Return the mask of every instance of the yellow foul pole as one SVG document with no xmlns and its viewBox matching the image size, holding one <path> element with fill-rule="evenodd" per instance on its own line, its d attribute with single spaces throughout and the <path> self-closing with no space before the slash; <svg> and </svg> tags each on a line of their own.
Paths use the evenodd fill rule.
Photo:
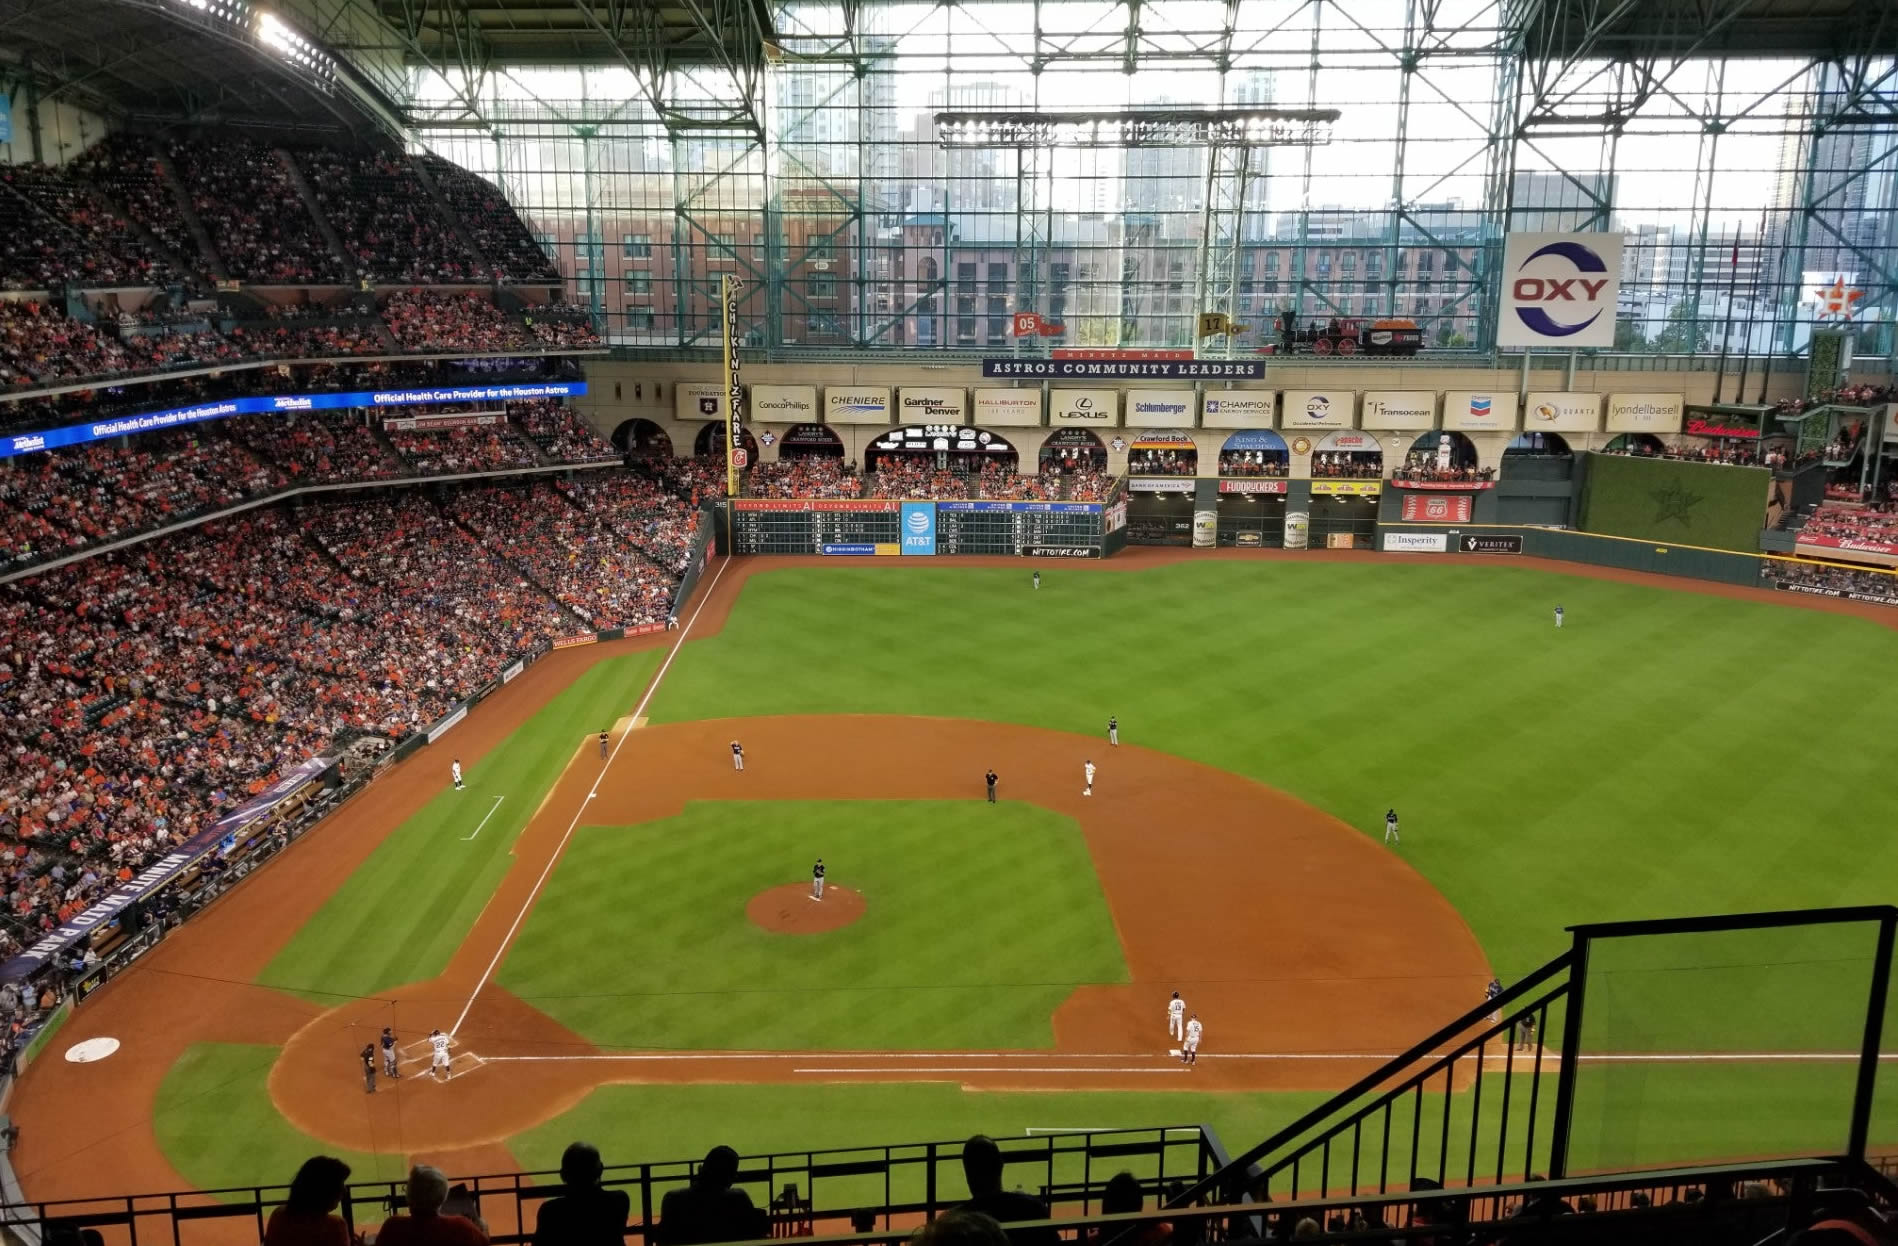
<svg viewBox="0 0 1898 1246">
<path fill-rule="evenodd" d="M 736 497 L 740 490 L 740 473 L 747 465 L 744 445 L 743 394 L 739 372 L 737 328 L 737 295 L 743 284 L 737 277 L 725 276 L 721 278 L 721 311 L 726 411 L 726 426 L 727 492 L 729 497 Z"/>
</svg>

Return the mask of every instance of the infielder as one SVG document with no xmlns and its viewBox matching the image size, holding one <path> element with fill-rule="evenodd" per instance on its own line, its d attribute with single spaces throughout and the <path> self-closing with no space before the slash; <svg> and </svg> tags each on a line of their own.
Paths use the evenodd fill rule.
<svg viewBox="0 0 1898 1246">
<path fill-rule="evenodd" d="M 454 790 L 463 790 L 464 784 L 461 763 L 456 758 L 451 765 Z"/>
<path fill-rule="evenodd" d="M 1485 989 L 1485 999 L 1492 1003 L 1499 997 L 1502 992 L 1500 981 L 1492 977 Z M 1489 1020 L 1492 1024 L 1498 1021 L 1500 1017 L 1500 1009 L 1493 1009 L 1489 1015 Z"/>
<path fill-rule="evenodd" d="M 1185 1004 L 1177 990 L 1172 995 L 1167 1007 L 1169 1037 L 1174 1040 L 1182 1040 L 1184 1035 Z"/>
<path fill-rule="evenodd" d="M 449 1052 L 450 1038 L 436 1029 L 431 1031 L 428 1041 L 432 1049 L 431 1064 L 431 1075 L 437 1080 L 442 1080 L 441 1073 L 451 1070 L 451 1058 Z"/>
<path fill-rule="evenodd" d="M 1186 1024 L 1185 1035 L 1182 1045 L 1182 1062 L 1190 1066 L 1196 1065 L 1197 1053 L 1203 1030 L 1203 1026 L 1197 1015 L 1193 1014 Z"/>
<path fill-rule="evenodd" d="M 1116 717 L 1110 716 L 1108 723 L 1108 737 L 1111 746 L 1118 746 L 1118 726 Z"/>
<path fill-rule="evenodd" d="M 1096 771 L 1095 763 L 1087 759 L 1084 763 L 1084 773 L 1085 779 L 1084 796 L 1091 796 L 1092 786 Z"/>
<path fill-rule="evenodd" d="M 1394 808 L 1387 811 L 1385 822 L 1386 828 L 1384 842 L 1388 843 L 1395 842 L 1401 842 L 1398 831 L 1399 823 Z"/>
<path fill-rule="evenodd" d="M 985 778 L 987 797 L 987 803 L 997 803 L 997 788 L 998 776 L 991 768 L 985 772 Z"/>
<path fill-rule="evenodd" d="M 599 746 L 599 751 L 601 759 L 606 759 L 609 754 L 609 734 L 606 730 L 602 730 L 599 734 L 598 740 Z"/>
<path fill-rule="evenodd" d="M 741 743 L 735 740 L 731 744 L 731 748 L 734 770 L 740 772 L 744 771 L 744 756 Z"/>
<path fill-rule="evenodd" d="M 811 900 L 821 902 L 825 882 L 826 868 L 821 858 L 818 858 L 813 867 Z"/>
<path fill-rule="evenodd" d="M 396 1041 L 391 1027 L 384 1027 L 380 1036 L 380 1045 L 384 1075 L 391 1079 L 399 1078 Z"/>
<path fill-rule="evenodd" d="M 1558 630 L 1562 628 L 1564 619 L 1564 609 L 1559 605 L 1554 608 L 1554 616 L 1555 626 Z"/>
<path fill-rule="evenodd" d="M 360 1054 L 363 1066 L 366 1093 L 372 1094 L 376 1093 L 375 1079 L 376 1075 L 373 1044 L 365 1044 Z"/>
</svg>

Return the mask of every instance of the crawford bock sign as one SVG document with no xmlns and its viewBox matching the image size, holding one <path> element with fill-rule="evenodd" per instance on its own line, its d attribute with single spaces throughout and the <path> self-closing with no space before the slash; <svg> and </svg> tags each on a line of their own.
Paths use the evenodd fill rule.
<svg viewBox="0 0 1898 1246">
<path fill-rule="evenodd" d="M 1622 236 L 1618 233 L 1511 233 L 1505 240 L 1502 275 L 1502 306 L 1498 322 L 1497 345 L 1504 347 L 1556 347 L 1566 349 L 1613 346 L 1622 254 Z"/>
</svg>

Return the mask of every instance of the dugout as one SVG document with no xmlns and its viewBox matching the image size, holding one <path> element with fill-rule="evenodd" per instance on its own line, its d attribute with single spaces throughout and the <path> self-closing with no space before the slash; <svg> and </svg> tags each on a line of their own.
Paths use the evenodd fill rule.
<svg viewBox="0 0 1898 1246">
<path fill-rule="evenodd" d="M 1223 547 L 1272 548 L 1282 547 L 1289 486 L 1290 448 L 1276 431 L 1263 429 L 1249 429 L 1232 433 L 1221 446 L 1218 458 L 1217 502 L 1217 543 Z"/>
<path fill-rule="evenodd" d="M 814 423 L 798 423 L 790 426 L 778 439 L 778 458 L 782 460 L 797 459 L 819 459 L 842 460 L 845 456 L 845 446 L 838 434 L 826 425 Z"/>
<path fill-rule="evenodd" d="M 1018 471 L 1019 455 L 1015 447 L 999 434 L 969 426 L 953 425 L 912 425 L 893 429 L 875 438 L 864 450 L 864 471 L 933 470 L 972 474 L 987 470 Z"/>
<path fill-rule="evenodd" d="M 1074 427 L 1053 429 L 1038 451 L 1038 468 L 1043 473 L 1070 474 L 1081 471 L 1106 472 L 1108 463 L 1108 450 L 1098 435 L 1090 429 Z"/>
<path fill-rule="evenodd" d="M 694 440 L 694 455 L 698 457 L 716 456 L 723 457 L 727 433 L 725 421 L 710 421 L 702 426 Z M 760 461 L 758 443 L 750 428 L 741 428 L 741 443 L 747 455 L 746 464 L 754 464 Z"/>
<path fill-rule="evenodd" d="M 673 448 L 670 436 L 662 427 L 652 420 L 637 417 L 620 422 L 611 435 L 611 443 L 623 453 L 635 457 L 673 457 Z"/>
</svg>

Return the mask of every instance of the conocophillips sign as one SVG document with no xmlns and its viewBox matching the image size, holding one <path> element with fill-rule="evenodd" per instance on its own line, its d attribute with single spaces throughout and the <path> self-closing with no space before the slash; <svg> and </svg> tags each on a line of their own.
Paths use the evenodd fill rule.
<svg viewBox="0 0 1898 1246">
<path fill-rule="evenodd" d="M 750 410 L 755 421 L 790 424 L 814 421 L 817 417 L 817 392 L 814 386 L 755 384 L 750 389 Z"/>
<path fill-rule="evenodd" d="M 1054 424 L 1083 424 L 1106 427 L 1115 426 L 1118 413 L 1118 391 L 1101 389 L 1073 390 L 1056 389 L 1050 392 L 1049 421 Z"/>
<path fill-rule="evenodd" d="M 1506 347 L 1558 346 L 1564 349 L 1613 346 L 1622 254 L 1622 236 L 1617 233 L 1511 233 L 1504 243 L 1502 303 L 1496 344 Z"/>
<path fill-rule="evenodd" d="M 898 392 L 899 422 L 906 424 L 963 424 L 966 413 L 966 390 L 960 387 L 919 387 L 903 386 Z"/>
</svg>

